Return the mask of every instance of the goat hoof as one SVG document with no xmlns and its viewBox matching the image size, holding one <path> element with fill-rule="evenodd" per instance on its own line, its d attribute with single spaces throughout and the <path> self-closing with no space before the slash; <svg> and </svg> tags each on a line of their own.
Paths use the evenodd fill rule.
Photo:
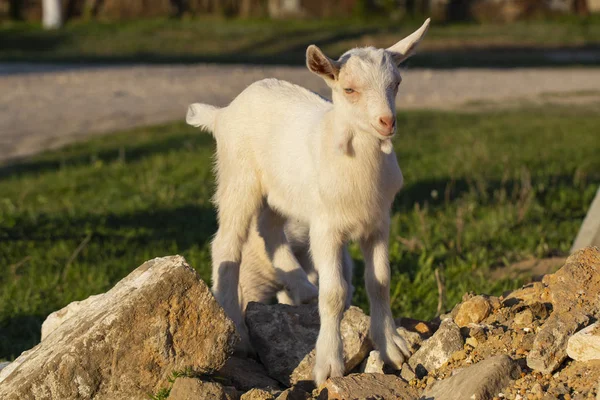
<svg viewBox="0 0 600 400">
<path fill-rule="evenodd" d="M 382 357 L 387 364 L 392 367 L 398 370 L 402 369 L 402 364 L 410 357 L 410 353 L 408 345 L 404 339 L 400 336 L 396 334 L 392 334 L 390 338 L 386 338 L 386 342 L 384 346 L 379 346 Z"/>
<path fill-rule="evenodd" d="M 342 359 L 336 359 L 336 357 L 331 357 L 324 360 L 317 360 L 314 370 L 314 380 L 317 386 L 321 385 L 329 378 L 338 377 L 342 377 L 344 374 L 344 364 Z"/>
</svg>

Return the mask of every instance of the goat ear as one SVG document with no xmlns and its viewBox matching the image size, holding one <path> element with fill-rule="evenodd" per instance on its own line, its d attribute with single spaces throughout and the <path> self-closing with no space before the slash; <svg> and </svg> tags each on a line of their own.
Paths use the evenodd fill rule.
<svg viewBox="0 0 600 400">
<path fill-rule="evenodd" d="M 314 73 L 326 79 L 333 80 L 337 79 L 339 72 L 339 63 L 329 58 L 315 45 L 311 45 L 307 48 L 306 55 L 306 63 L 309 70 Z"/>
<path fill-rule="evenodd" d="M 394 62 L 398 65 L 405 60 L 414 54 L 415 50 L 419 43 L 426 33 L 428 29 L 430 22 L 429 17 L 420 28 L 416 31 L 402 40 L 390 47 L 386 49 L 392 55 Z"/>
</svg>

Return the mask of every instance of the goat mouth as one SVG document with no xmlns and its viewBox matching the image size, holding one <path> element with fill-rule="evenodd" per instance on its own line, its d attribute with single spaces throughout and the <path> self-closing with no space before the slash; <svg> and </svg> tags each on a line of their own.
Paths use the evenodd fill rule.
<svg viewBox="0 0 600 400">
<path fill-rule="evenodd" d="M 393 129 L 390 131 L 381 130 L 372 125 L 371 125 L 375 131 L 376 131 L 378 136 L 382 137 L 384 139 L 388 139 L 393 137 L 395 133 L 395 129 Z"/>
</svg>

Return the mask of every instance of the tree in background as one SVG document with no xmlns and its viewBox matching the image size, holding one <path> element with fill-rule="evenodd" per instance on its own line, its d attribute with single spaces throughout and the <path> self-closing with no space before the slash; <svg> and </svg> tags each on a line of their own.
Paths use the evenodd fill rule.
<svg viewBox="0 0 600 400">
<path fill-rule="evenodd" d="M 63 22 L 62 7 L 61 0 L 43 0 L 42 4 L 43 26 L 46 29 L 54 29 L 62 27 Z"/>
</svg>

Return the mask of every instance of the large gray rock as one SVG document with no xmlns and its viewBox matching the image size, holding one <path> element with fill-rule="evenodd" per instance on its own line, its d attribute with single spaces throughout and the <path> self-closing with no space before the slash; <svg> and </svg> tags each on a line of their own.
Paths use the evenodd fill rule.
<svg viewBox="0 0 600 400">
<path fill-rule="evenodd" d="M 432 337 L 424 341 L 419 349 L 409 360 L 409 364 L 419 378 L 423 377 L 428 373 L 439 368 L 450 359 L 453 353 L 459 350 L 463 349 L 463 339 L 460 332 L 460 328 L 449 318 L 442 321 L 440 327 Z"/>
<path fill-rule="evenodd" d="M 246 311 L 246 321 L 252 343 L 269 375 L 288 386 L 304 380 L 312 380 L 312 373 L 315 363 L 315 353 L 314 349 L 320 326 L 318 308 L 314 305 L 290 306 L 281 304 L 269 305 L 258 303 L 250 303 Z M 370 320 L 358 307 L 350 307 L 344 314 L 341 324 L 341 329 L 344 351 L 344 360 L 347 373 L 359 365 L 372 349 L 372 344 L 368 337 Z"/>
<path fill-rule="evenodd" d="M 460 327 L 464 327 L 472 323 L 478 323 L 484 320 L 489 315 L 492 310 L 491 304 L 485 296 L 478 295 L 467 300 L 462 303 L 459 308 L 457 314 L 454 318 L 455 323 Z"/>
<path fill-rule="evenodd" d="M 89 302 L 61 324 L 38 345 L 24 353 L 1 373 L 0 398 L 4 400 L 55 399 L 135 400 L 147 399 L 147 395 L 169 385 L 168 379 L 172 372 L 188 369 L 200 373 L 211 373 L 221 368 L 231 353 L 238 338 L 234 325 L 225 315 L 205 284 L 181 256 L 154 259 L 143 264 L 114 286 L 111 290 Z"/>
<path fill-rule="evenodd" d="M 600 322 L 597 322 L 578 332 L 568 340 L 567 351 L 568 356 L 574 360 L 581 361 L 600 360 Z"/>
<path fill-rule="evenodd" d="M 490 400 L 493 398 L 514 379 L 518 379 L 520 372 L 520 368 L 511 358 L 505 355 L 501 355 L 487 359 L 462 370 L 455 375 L 447 379 L 435 383 L 425 391 L 421 399 L 424 400 L 463 400 L 467 399 Z"/>
<path fill-rule="evenodd" d="M 320 324 L 318 311 L 317 307 L 310 305 L 295 306 L 279 305 L 269 305 L 252 302 L 247 306 L 245 319 L 253 346 L 270 376 L 289 386 L 289 377 L 298 364 L 311 352 L 315 345 Z"/>
<path fill-rule="evenodd" d="M 343 377 L 328 379 L 319 389 L 318 400 L 368 400 L 375 399 L 382 400 L 415 400 L 419 397 L 416 389 L 410 386 L 404 381 L 394 375 L 374 374 L 353 374 Z"/>
<path fill-rule="evenodd" d="M 199 379 L 186 377 L 178 377 L 175 381 L 170 391 L 169 400 L 237 400 L 241 397 L 234 388 L 227 388 L 216 382 L 204 382 Z"/>
</svg>

